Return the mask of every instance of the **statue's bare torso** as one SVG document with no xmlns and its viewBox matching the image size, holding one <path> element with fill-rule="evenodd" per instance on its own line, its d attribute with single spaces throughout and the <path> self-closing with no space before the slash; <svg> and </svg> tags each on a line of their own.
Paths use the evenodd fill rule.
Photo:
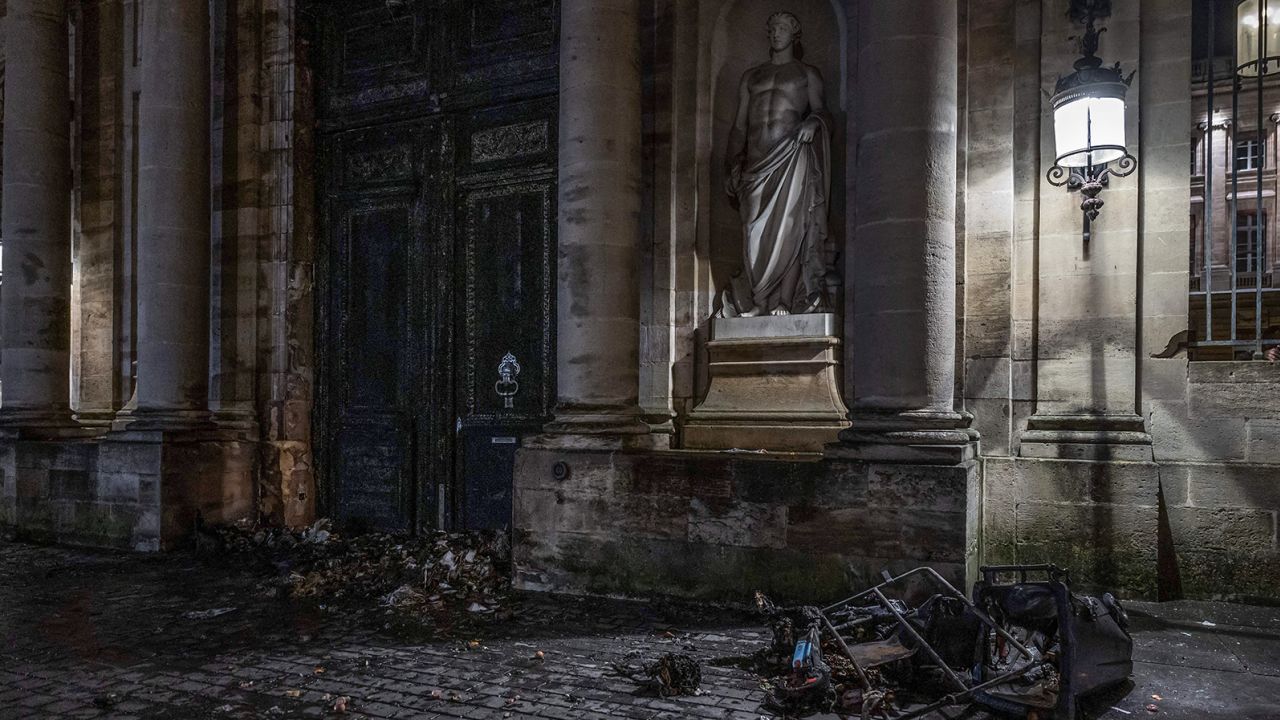
<svg viewBox="0 0 1280 720">
<path fill-rule="evenodd" d="M 743 89 L 747 96 L 746 119 L 746 163 L 753 164 L 762 158 L 782 140 L 793 134 L 804 119 L 811 112 L 810 91 L 811 77 L 816 76 L 816 69 L 796 60 L 782 65 L 769 62 L 750 69 L 743 77 Z"/>
</svg>

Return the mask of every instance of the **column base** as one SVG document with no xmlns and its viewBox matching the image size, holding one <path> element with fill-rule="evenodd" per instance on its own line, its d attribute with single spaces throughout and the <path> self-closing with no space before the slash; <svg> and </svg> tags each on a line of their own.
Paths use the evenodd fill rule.
<svg viewBox="0 0 1280 720">
<path fill-rule="evenodd" d="M 1092 460 L 1153 461 L 1152 439 L 1145 429 L 1144 419 L 1139 415 L 1048 414 L 1032 416 L 1028 421 L 1028 429 L 1021 435 L 1019 455 L 1026 457 Z"/>
<path fill-rule="evenodd" d="M 543 448 L 566 449 L 655 449 L 670 446 L 670 434 L 654 434 L 638 406 L 595 406 L 562 404 L 557 407 L 554 420 L 544 425 L 542 434 L 534 435 L 524 438 L 523 445 Z"/>
<path fill-rule="evenodd" d="M 964 463 L 977 457 L 979 434 L 970 427 L 972 414 L 965 412 L 925 411 L 908 411 L 896 413 L 878 413 L 854 412 L 851 416 L 852 426 L 840 433 L 838 442 L 827 445 L 824 452 L 826 457 L 881 462 L 894 462 L 949 465 Z"/>
<path fill-rule="evenodd" d="M 69 409 L 63 409 L 51 411 L 41 410 L 8 409 L 0 411 L 0 429 L 11 430 L 23 436 L 63 436 L 84 434 L 85 428 L 78 423 Z"/>
<path fill-rule="evenodd" d="M 109 429 L 117 416 L 117 412 L 110 410 L 85 410 L 79 411 L 74 414 L 75 420 L 80 426 Z"/>
<path fill-rule="evenodd" d="M 670 448 L 672 435 L 658 432 L 638 434 L 577 434 L 561 432 L 556 432 L 525 436 L 520 445 L 526 448 L 552 450 L 665 450 Z"/>
<path fill-rule="evenodd" d="M 211 412 L 211 420 L 217 427 L 248 432 L 257 429 L 257 415 L 253 410 L 240 407 L 234 408 L 220 408 Z"/>
<path fill-rule="evenodd" d="M 119 412 L 111 426 L 113 431 L 197 431 L 214 430 L 217 426 L 208 410 L 164 410 L 130 409 Z"/>
<path fill-rule="evenodd" d="M 556 408 L 554 420 L 544 425 L 544 432 L 551 434 L 592 435 L 623 435 L 646 434 L 650 432 L 650 426 L 644 421 L 644 417 L 639 407 L 605 406 L 583 406 L 561 405 Z"/>
</svg>

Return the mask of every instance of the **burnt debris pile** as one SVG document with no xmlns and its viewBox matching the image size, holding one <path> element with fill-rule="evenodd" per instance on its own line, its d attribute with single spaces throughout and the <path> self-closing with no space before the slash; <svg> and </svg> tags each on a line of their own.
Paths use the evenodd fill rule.
<svg viewBox="0 0 1280 720">
<path fill-rule="evenodd" d="M 199 554 L 215 561 L 222 561 L 266 571 L 270 578 L 263 583 L 268 593 L 313 600 L 324 605 L 368 607 L 372 605 L 408 611 L 428 611 L 434 609 L 462 609 L 477 615 L 500 614 L 510 589 L 510 547 L 506 534 L 498 532 L 427 533 L 417 536 L 373 532 L 341 533 L 324 519 L 303 530 L 227 526 L 197 527 L 196 547 Z"/>
<path fill-rule="evenodd" d="M 827 711 L 869 718 L 908 720 L 952 708 L 980 705 L 1020 716 L 1075 720 L 1082 698 L 1126 683 L 1132 670 L 1132 645 L 1123 608 L 1110 594 L 1097 598 L 1072 593 L 1066 572 L 1052 565 L 986 567 L 970 600 L 929 567 L 917 568 L 828 607 L 779 608 L 757 593 L 756 604 L 768 617 L 773 640 L 764 654 L 781 670 L 767 680 L 769 706 L 789 717 Z M 896 596 L 899 589 L 924 579 L 936 592 L 916 605 Z"/>
</svg>

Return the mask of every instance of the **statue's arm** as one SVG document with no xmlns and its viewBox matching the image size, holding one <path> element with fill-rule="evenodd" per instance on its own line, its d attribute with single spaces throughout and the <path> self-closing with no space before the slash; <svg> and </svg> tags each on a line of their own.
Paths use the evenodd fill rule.
<svg viewBox="0 0 1280 720">
<path fill-rule="evenodd" d="M 744 74 L 740 82 L 736 115 L 730 133 L 725 158 L 725 167 L 726 179 L 732 176 L 734 169 L 740 167 L 746 155 L 747 127 L 749 111 L 750 96 L 747 74 Z"/>
<path fill-rule="evenodd" d="M 814 115 L 819 115 L 825 118 L 829 118 L 825 104 L 825 90 L 823 80 L 820 73 L 817 68 L 810 66 L 806 66 L 808 86 L 810 113 Z"/>
<path fill-rule="evenodd" d="M 830 127 L 830 119 L 825 106 L 823 82 L 820 73 L 815 67 L 805 65 L 807 83 L 809 112 L 801 124 L 797 138 L 802 142 L 807 143 L 813 140 L 823 121 Z"/>
</svg>

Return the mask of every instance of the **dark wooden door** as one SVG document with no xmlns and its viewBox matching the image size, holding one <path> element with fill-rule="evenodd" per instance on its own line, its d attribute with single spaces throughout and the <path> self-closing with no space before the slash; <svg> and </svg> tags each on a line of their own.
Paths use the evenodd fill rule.
<svg viewBox="0 0 1280 720">
<path fill-rule="evenodd" d="M 523 437 L 547 420 L 554 395 L 554 296 L 558 3 L 553 0 L 312 0 L 303 11 L 315 84 L 322 210 L 318 292 L 316 444 L 324 513 L 389 529 L 498 528 L 510 525 L 513 454 Z"/>
<path fill-rule="evenodd" d="M 333 510 L 338 518 L 385 529 L 410 530 L 419 524 L 418 488 L 430 482 L 432 453 L 448 435 L 447 415 L 438 404 L 431 373 L 438 349 L 429 330 L 448 320 L 436 316 L 449 308 L 430 302 L 430 289 L 438 286 L 443 270 L 432 260 L 441 237 L 433 226 L 439 203 L 433 202 L 429 191 L 438 166 L 439 128 L 432 120 L 338 133 L 326 142 L 330 177 L 326 177 L 326 289 L 322 331 L 331 368 L 326 424 L 335 452 L 328 467 L 334 491 Z"/>
</svg>

